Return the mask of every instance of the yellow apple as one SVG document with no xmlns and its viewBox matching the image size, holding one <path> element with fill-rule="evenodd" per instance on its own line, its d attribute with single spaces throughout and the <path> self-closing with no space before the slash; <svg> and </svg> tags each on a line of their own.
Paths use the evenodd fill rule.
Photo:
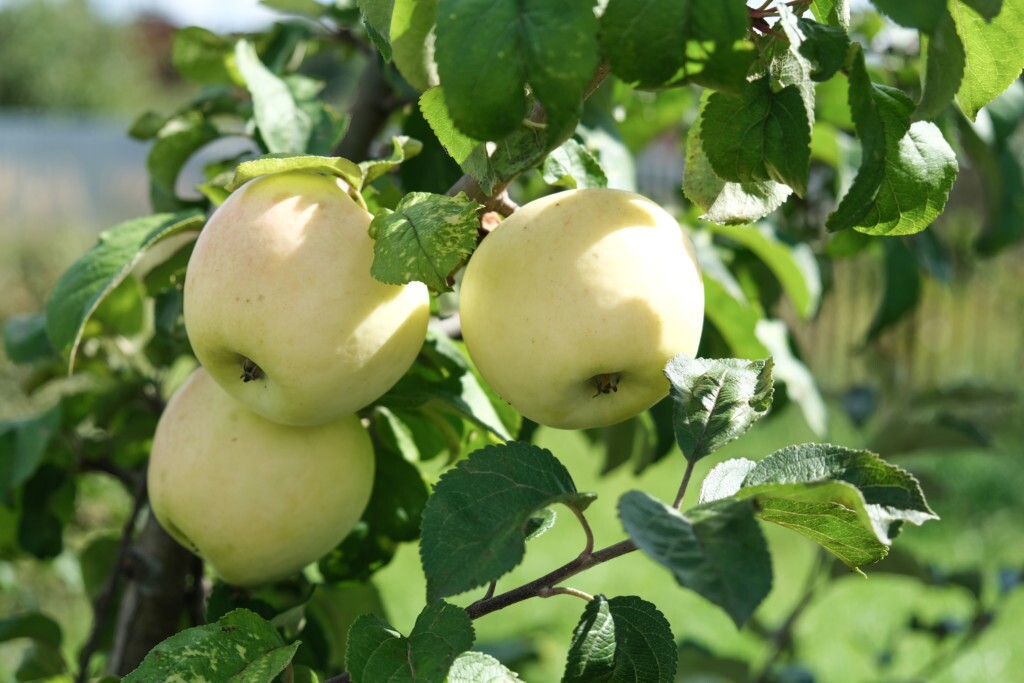
<svg viewBox="0 0 1024 683">
<path fill-rule="evenodd" d="M 335 547 L 357 524 L 369 500 L 374 478 L 374 453 L 369 435 L 355 415 L 313 427 L 293 427 L 266 420 L 238 404 L 201 368 L 194 372 L 169 402 L 157 425 L 148 470 L 148 493 L 153 512 L 166 531 L 181 544 L 205 558 L 226 582 L 242 586 L 253 586 L 291 576 Z"/>
<path fill-rule="evenodd" d="M 429 295 L 424 284 L 416 282 L 402 286 L 384 284 L 370 276 L 374 244 L 367 231 L 372 216 L 354 202 L 336 179 L 309 173 L 292 172 L 259 177 L 240 187 L 214 212 L 201 233 L 187 267 L 184 294 L 184 322 L 194 352 L 213 377 L 236 400 L 268 419 L 291 425 L 317 425 L 360 410 L 388 390 L 410 367 L 422 346 L 429 317 Z"/>
<path fill-rule="evenodd" d="M 529 419 L 555 428 L 578 429 L 613 424 L 640 413 L 668 394 L 669 384 L 662 371 L 668 360 L 679 353 L 695 355 L 702 331 L 704 298 L 701 275 L 691 242 L 675 219 L 655 203 L 635 193 L 609 189 L 584 189 L 553 194 L 524 205 L 485 238 L 470 259 L 460 286 L 460 316 L 465 345 L 482 376 L 503 398 Z"/>
</svg>

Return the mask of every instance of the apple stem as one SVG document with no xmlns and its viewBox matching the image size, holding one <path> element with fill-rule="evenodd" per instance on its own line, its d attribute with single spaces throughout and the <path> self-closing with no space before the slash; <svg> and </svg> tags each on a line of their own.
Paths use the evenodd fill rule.
<svg viewBox="0 0 1024 683">
<path fill-rule="evenodd" d="M 261 367 L 249 358 L 242 356 L 242 373 L 241 378 L 243 382 L 248 382 L 262 379 L 265 375 Z"/>
</svg>

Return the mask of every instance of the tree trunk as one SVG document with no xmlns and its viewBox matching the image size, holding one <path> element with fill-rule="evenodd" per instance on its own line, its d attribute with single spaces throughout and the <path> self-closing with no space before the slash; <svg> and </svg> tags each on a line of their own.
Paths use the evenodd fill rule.
<svg viewBox="0 0 1024 683">
<path fill-rule="evenodd" d="M 113 647 L 107 668 L 110 674 L 122 676 L 137 668 L 147 653 L 157 644 L 180 630 L 183 613 L 188 605 L 188 579 L 193 567 L 193 555 L 170 537 L 151 513 L 143 530 L 132 547 L 128 571 L 129 577 L 118 614 Z"/>
</svg>

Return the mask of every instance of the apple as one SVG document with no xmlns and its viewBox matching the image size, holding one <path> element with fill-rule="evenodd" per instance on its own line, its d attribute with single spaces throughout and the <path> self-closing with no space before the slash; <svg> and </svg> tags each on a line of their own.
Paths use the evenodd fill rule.
<svg viewBox="0 0 1024 683">
<path fill-rule="evenodd" d="M 258 177 L 239 188 L 213 213 L 200 235 L 188 263 L 184 288 L 184 316 L 186 330 L 196 356 L 220 385 L 239 402 L 268 419 L 291 425 L 319 425 L 363 408 L 390 389 L 412 364 L 424 341 L 429 315 L 429 294 L 424 284 L 386 285 L 370 276 L 375 246 L 367 231 L 373 217 L 351 199 L 338 179 L 310 173 L 290 172 Z"/>
<path fill-rule="evenodd" d="M 556 193 L 526 204 L 497 226 L 483 241 L 471 257 L 460 285 L 460 316 L 465 346 L 483 377 L 501 397 L 531 420 L 556 428 L 579 429 L 614 424 L 642 412 L 668 394 L 669 386 L 662 369 L 675 354 L 695 355 L 702 331 L 704 306 L 703 282 L 692 243 L 674 218 L 651 200 L 631 192 L 609 189 L 584 189 Z"/>
<path fill-rule="evenodd" d="M 374 454 L 370 436 L 354 414 L 316 427 L 295 427 L 272 422 L 244 408 L 220 388 L 203 368 L 196 370 L 172 397 L 157 424 L 148 470 L 148 491 L 152 511 L 166 531 L 178 542 L 206 559 L 224 581 L 247 588 L 290 576 L 333 549 L 356 526 L 370 498 L 374 476 Z"/>
</svg>

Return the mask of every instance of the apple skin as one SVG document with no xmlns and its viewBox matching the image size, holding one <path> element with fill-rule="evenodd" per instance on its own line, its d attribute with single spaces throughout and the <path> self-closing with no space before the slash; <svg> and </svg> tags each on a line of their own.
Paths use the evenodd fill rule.
<svg viewBox="0 0 1024 683">
<path fill-rule="evenodd" d="M 704 307 L 703 283 L 692 243 L 674 218 L 651 200 L 631 192 L 609 189 L 585 189 L 555 193 L 524 205 L 491 232 L 472 255 L 460 286 L 460 316 L 464 341 L 474 363 L 491 387 L 522 414 L 540 424 L 563 429 L 580 429 L 614 424 L 642 412 L 668 394 L 669 384 L 662 372 L 668 360 L 679 353 L 695 356 L 702 331 Z"/>
<path fill-rule="evenodd" d="M 316 427 L 294 427 L 271 422 L 242 407 L 218 386 L 202 367 L 192 374 L 170 400 L 157 425 L 148 468 L 148 493 L 153 512 L 166 531 L 179 543 L 205 558 L 224 581 L 247 588 L 290 576 L 333 549 L 358 523 L 370 498 L 374 476 L 374 454 L 370 436 L 354 414 Z"/>
<path fill-rule="evenodd" d="M 374 244 L 367 232 L 372 216 L 354 202 L 337 179 L 309 173 L 291 172 L 259 177 L 240 187 L 213 213 L 199 237 L 188 264 L 184 288 L 184 314 L 186 330 L 196 356 L 228 394 L 267 419 L 290 425 L 317 425 L 362 409 L 390 389 L 412 364 L 422 346 L 429 317 L 429 293 L 419 281 L 402 286 L 384 284 L 370 276 Z"/>
</svg>

